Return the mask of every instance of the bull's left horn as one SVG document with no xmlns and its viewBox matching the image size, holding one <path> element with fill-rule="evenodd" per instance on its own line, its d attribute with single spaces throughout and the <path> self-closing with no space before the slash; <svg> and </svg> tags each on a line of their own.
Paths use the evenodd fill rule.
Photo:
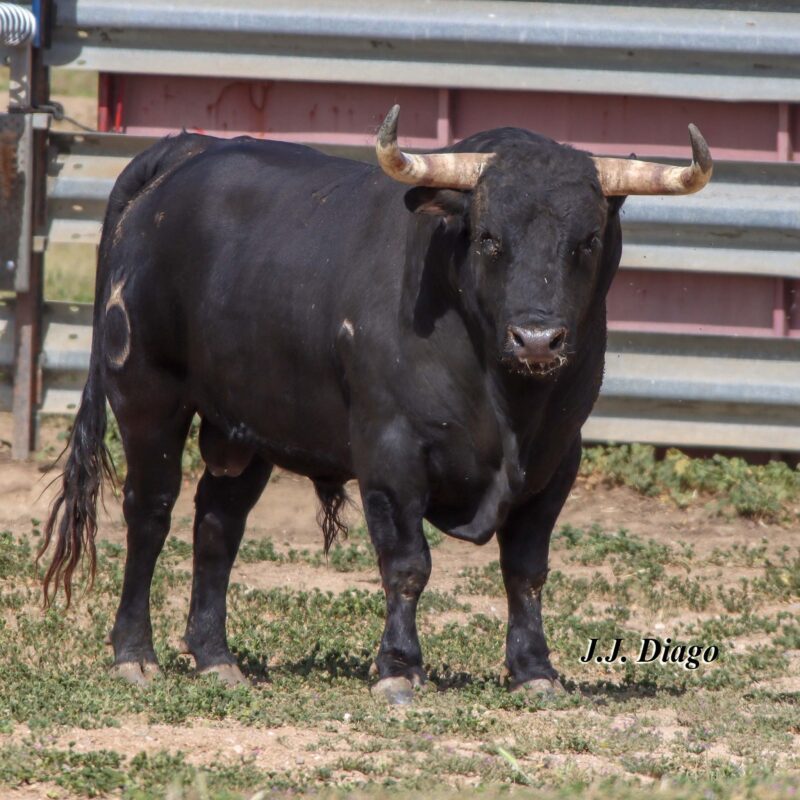
<svg viewBox="0 0 800 800">
<path fill-rule="evenodd" d="M 403 152 L 397 144 L 397 129 L 400 107 L 396 104 L 388 113 L 377 134 L 376 152 L 379 165 L 388 176 L 402 183 L 438 188 L 471 189 L 475 187 L 483 171 L 493 157 L 493 153 L 449 153 L 411 154 Z"/>
<path fill-rule="evenodd" d="M 696 126 L 690 123 L 689 130 L 693 157 L 692 164 L 687 167 L 665 165 L 631 159 L 604 157 L 593 157 L 603 193 L 607 196 L 636 195 L 681 195 L 697 192 L 709 182 L 713 171 L 713 164 L 707 143 Z"/>
</svg>

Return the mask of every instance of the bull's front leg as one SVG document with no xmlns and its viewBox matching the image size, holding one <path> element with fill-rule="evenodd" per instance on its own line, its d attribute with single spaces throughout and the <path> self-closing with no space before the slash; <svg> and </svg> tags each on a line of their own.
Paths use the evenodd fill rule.
<svg viewBox="0 0 800 800">
<path fill-rule="evenodd" d="M 364 507 L 371 538 L 376 551 L 386 600 L 386 619 L 376 663 L 379 680 L 372 692 L 392 703 L 403 704 L 411 702 L 414 688 L 423 685 L 426 679 L 422 666 L 422 654 L 416 627 L 416 614 L 419 598 L 428 581 L 431 570 L 430 550 L 423 533 L 421 509 L 401 505 L 390 490 L 374 487 L 363 493 Z"/>
<path fill-rule="evenodd" d="M 418 480 L 423 471 L 420 463 L 411 464 L 409 454 L 397 451 L 395 447 L 383 448 L 378 446 L 371 460 L 371 469 L 360 477 L 362 500 L 370 536 L 376 552 L 386 601 L 386 616 L 385 625 L 375 665 L 379 679 L 372 692 L 393 704 L 407 704 L 413 700 L 413 689 L 425 685 L 426 677 L 422 667 L 422 654 L 416 627 L 416 614 L 419 598 L 428 581 L 431 570 L 430 551 L 423 532 L 422 521 L 425 497 Z M 404 438 L 388 434 L 380 439 L 396 443 Z"/>
<path fill-rule="evenodd" d="M 574 444 L 544 490 L 512 512 L 498 534 L 501 567 L 508 600 L 508 623 L 506 645 L 506 663 L 512 691 L 523 688 L 547 692 L 563 690 L 551 662 L 542 623 L 542 603 L 541 594 L 548 572 L 548 557 L 551 532 L 577 475 L 581 454 L 580 437 Z"/>
</svg>

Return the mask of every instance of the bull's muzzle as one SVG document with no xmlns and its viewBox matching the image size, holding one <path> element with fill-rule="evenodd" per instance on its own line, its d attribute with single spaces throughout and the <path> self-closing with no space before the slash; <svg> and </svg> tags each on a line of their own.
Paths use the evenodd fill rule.
<svg viewBox="0 0 800 800">
<path fill-rule="evenodd" d="M 563 327 L 549 328 L 527 327 L 512 325 L 507 328 L 507 353 L 524 371 L 533 372 L 549 372 L 564 362 L 564 353 L 567 337 L 567 330 Z"/>
</svg>

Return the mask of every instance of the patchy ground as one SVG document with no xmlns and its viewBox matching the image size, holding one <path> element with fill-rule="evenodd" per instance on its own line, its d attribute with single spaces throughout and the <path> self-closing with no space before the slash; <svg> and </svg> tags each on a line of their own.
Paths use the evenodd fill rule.
<svg viewBox="0 0 800 800">
<path fill-rule="evenodd" d="M 421 695 L 412 709 L 387 709 L 369 696 L 367 674 L 382 628 L 383 601 L 371 551 L 355 508 L 352 538 L 324 559 L 310 482 L 278 472 L 252 515 L 230 593 L 230 638 L 253 688 L 226 689 L 213 678 L 198 679 L 176 647 L 188 605 L 193 486 L 187 481 L 173 517 L 173 531 L 153 586 L 154 629 L 164 674 L 144 693 L 109 678 L 110 653 L 102 643 L 116 604 L 124 555 L 124 533 L 118 501 L 109 495 L 101 526 L 99 585 L 67 613 L 42 613 L 30 563 L 49 500 L 46 478 L 34 464 L 14 464 L 0 443 L 0 786 L 14 787 L 11 798 L 105 794 L 129 797 L 247 797 L 260 788 L 272 793 L 359 787 L 365 791 L 434 793 L 452 789 L 537 786 L 548 796 L 635 797 L 655 781 L 666 797 L 784 796 L 800 789 L 800 544 L 797 527 L 716 516 L 703 502 L 681 511 L 673 503 L 580 481 L 558 522 L 544 607 L 554 661 L 570 693 L 550 700 L 509 695 L 501 681 L 505 607 L 494 541 L 481 549 L 429 532 L 435 568 L 419 614 L 426 665 L 438 689 Z M 642 637 L 719 647 L 719 658 L 690 671 L 678 663 L 634 664 Z M 619 636 L 627 663 L 581 664 L 591 637 L 598 637 L 604 655 Z M 0 440 L 9 438 L 9 418 L 0 414 Z"/>
<path fill-rule="evenodd" d="M 494 541 L 481 549 L 432 535 L 434 571 L 420 611 L 420 630 L 427 666 L 439 690 L 421 695 L 413 709 L 387 709 L 369 697 L 367 674 L 382 628 L 383 602 L 372 554 L 361 528 L 327 560 L 322 556 L 313 490 L 308 482 L 279 472 L 253 514 L 234 576 L 230 604 L 231 641 L 254 687 L 232 690 L 193 675 L 190 662 L 176 650 L 188 606 L 193 485 L 187 480 L 156 580 L 153 599 L 155 633 L 164 675 L 145 693 L 109 678 L 110 655 L 102 640 L 112 620 L 120 586 L 124 537 L 119 503 L 108 495 L 102 525 L 98 586 L 69 612 L 42 614 L 31 564 L 51 494 L 45 490 L 51 476 L 9 460 L 10 418 L 0 413 L 0 796 L 19 800 L 107 794 L 129 798 L 227 798 L 335 790 L 434 797 L 480 785 L 483 796 L 534 785 L 537 797 L 660 798 L 787 797 L 800 795 L 800 544 L 797 521 L 774 525 L 718 516 L 702 501 L 683 511 L 670 502 L 582 480 L 567 503 L 554 544 L 544 615 L 554 658 L 570 694 L 548 701 L 510 696 L 501 683 L 505 610 Z M 47 257 L 47 294 L 51 299 L 92 299 L 93 248 L 53 247 Z M 677 664 L 631 664 L 642 636 L 720 646 L 717 661 L 690 671 Z M 95 125 L 97 80 L 91 74 L 54 72 L 54 95 L 82 125 Z M 629 663 L 581 665 L 589 637 L 599 637 L 607 652 L 614 637 L 622 637 Z M 5 70 L 0 69 L 0 106 L 5 106 Z M 739 507 L 749 499 L 717 497 Z M 45 439 L 52 447 L 56 430 L 48 428 Z"/>
</svg>

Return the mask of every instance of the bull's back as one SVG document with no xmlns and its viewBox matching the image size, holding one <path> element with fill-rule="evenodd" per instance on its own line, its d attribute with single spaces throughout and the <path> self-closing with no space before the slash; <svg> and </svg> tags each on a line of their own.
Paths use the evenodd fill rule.
<svg viewBox="0 0 800 800">
<path fill-rule="evenodd" d="M 396 251 L 397 226 L 387 225 L 386 203 L 402 203 L 372 168 L 294 145 L 237 141 L 213 147 L 187 161 L 140 198 L 128 212 L 117 263 L 125 278 L 128 305 L 135 309 L 139 344 L 153 361 L 168 365 L 183 381 L 188 401 L 221 427 L 250 439 L 278 463 L 301 472 L 350 472 L 347 400 L 336 343 L 345 321 L 356 326 L 363 303 L 382 302 L 390 307 L 399 302 L 400 270 L 387 264 L 386 253 Z M 381 288 L 365 299 L 372 282 Z"/>
</svg>

